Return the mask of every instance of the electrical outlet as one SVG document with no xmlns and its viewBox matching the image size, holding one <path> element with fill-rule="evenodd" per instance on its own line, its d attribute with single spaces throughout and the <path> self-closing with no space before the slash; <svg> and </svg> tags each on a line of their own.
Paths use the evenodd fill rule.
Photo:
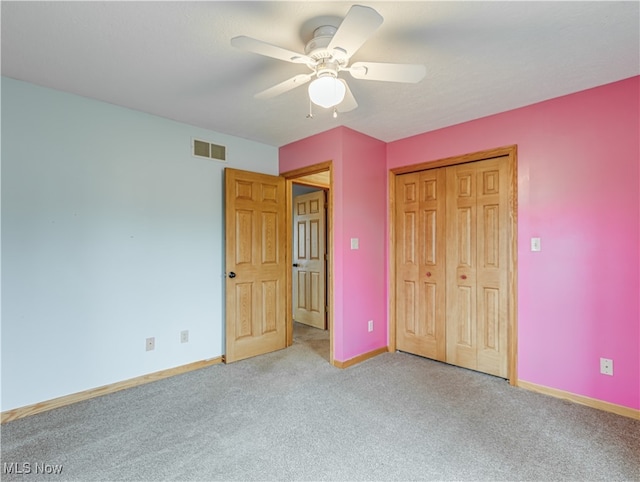
<svg viewBox="0 0 640 482">
<path fill-rule="evenodd" d="M 374 328 L 374 324 L 373 320 L 369 320 L 368 323 L 368 332 L 372 332 Z"/>
<path fill-rule="evenodd" d="M 600 373 L 606 375 L 613 376 L 613 361 L 612 359 L 600 358 Z"/>
<path fill-rule="evenodd" d="M 180 334 L 180 339 L 181 343 L 187 343 L 189 340 L 189 331 L 187 330 L 182 330 Z"/>
<path fill-rule="evenodd" d="M 146 351 L 151 351 L 155 349 L 155 337 L 150 337 L 146 339 Z"/>
</svg>

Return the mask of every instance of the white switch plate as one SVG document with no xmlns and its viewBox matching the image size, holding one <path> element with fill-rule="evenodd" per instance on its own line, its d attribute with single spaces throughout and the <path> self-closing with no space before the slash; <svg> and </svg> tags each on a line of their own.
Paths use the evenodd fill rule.
<svg viewBox="0 0 640 482">
<path fill-rule="evenodd" d="M 368 323 L 368 332 L 373 332 L 374 327 L 373 320 L 369 320 Z"/>
<path fill-rule="evenodd" d="M 359 239 L 357 238 L 351 238 L 351 248 L 352 250 L 356 250 L 359 249 Z"/>
<path fill-rule="evenodd" d="M 537 252 L 541 251 L 541 241 L 539 237 L 532 237 L 531 240 L 531 251 L 533 252 Z"/>
</svg>

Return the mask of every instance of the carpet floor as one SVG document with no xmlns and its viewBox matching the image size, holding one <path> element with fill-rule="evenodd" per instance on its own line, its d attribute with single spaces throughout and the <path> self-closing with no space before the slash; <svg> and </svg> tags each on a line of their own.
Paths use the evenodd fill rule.
<svg viewBox="0 0 640 482">
<path fill-rule="evenodd" d="M 640 481 L 640 421 L 605 412 L 510 386 L 501 379 L 403 353 L 386 353 L 342 371 L 330 365 L 327 332 L 296 324 L 292 348 L 227 365 L 217 365 L 10 422 L 1 427 L 2 480 L 102 480 L 106 481 L 163 480 L 328 480 L 387 480 Z M 31 474 L 18 474 L 8 468 L 24 467 L 28 463 Z M 57 464 L 63 473 L 34 473 L 52 471 Z"/>
</svg>

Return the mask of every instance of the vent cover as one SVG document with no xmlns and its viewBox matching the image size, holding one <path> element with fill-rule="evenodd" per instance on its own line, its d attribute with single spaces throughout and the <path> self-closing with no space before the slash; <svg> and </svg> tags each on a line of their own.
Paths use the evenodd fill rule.
<svg viewBox="0 0 640 482">
<path fill-rule="evenodd" d="M 192 139 L 192 156 L 198 157 L 217 160 L 222 161 L 226 161 L 226 147 L 221 145 L 214 144 L 209 142 L 197 139 Z"/>
</svg>

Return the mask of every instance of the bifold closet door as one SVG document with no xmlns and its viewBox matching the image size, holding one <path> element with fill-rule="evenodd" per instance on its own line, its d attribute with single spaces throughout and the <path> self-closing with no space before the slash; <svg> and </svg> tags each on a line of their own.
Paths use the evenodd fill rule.
<svg viewBox="0 0 640 482">
<path fill-rule="evenodd" d="M 446 236 L 447 240 L 446 257 L 446 361 L 452 364 L 507 378 L 508 250 L 508 195 L 509 185 L 507 163 L 498 158 L 448 167 L 446 171 Z"/>
<path fill-rule="evenodd" d="M 444 168 L 430 170 L 402 175 L 396 177 L 396 290 L 396 341 L 397 349 L 403 351 L 438 360 L 445 361 L 446 348 L 445 335 L 446 284 L 445 249 L 445 218 L 446 176 Z"/>
</svg>

